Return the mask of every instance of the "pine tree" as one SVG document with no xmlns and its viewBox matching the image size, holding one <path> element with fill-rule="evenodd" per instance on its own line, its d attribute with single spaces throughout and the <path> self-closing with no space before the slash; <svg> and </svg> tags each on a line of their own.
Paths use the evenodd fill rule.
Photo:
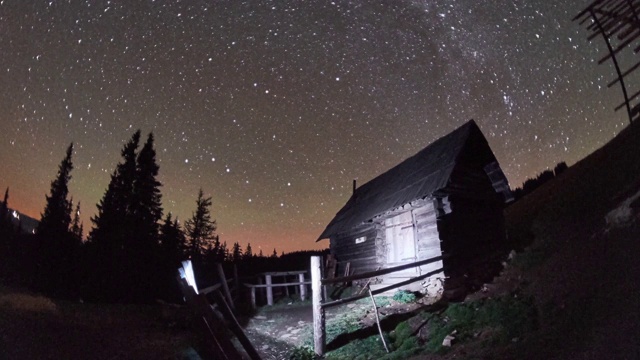
<svg viewBox="0 0 640 360">
<path fill-rule="evenodd" d="M 81 244 L 83 240 L 83 224 L 81 223 L 80 216 L 80 202 L 78 202 L 75 209 L 73 216 L 73 219 L 71 224 L 70 231 L 73 236 L 75 241 L 79 244 Z"/>
<path fill-rule="evenodd" d="M 243 256 L 243 258 L 249 259 L 253 257 L 252 249 L 250 243 L 248 243 L 244 253 Z"/>
<path fill-rule="evenodd" d="M 67 149 L 65 157 L 59 166 L 58 174 L 51 184 L 50 195 L 45 195 L 46 199 L 46 205 L 36 232 L 42 237 L 46 237 L 55 241 L 65 238 L 69 233 L 68 231 L 71 220 L 70 209 L 71 203 L 67 198 L 69 193 L 68 184 L 71 178 L 71 172 L 73 168 L 72 160 L 73 144 L 72 142 Z"/>
<path fill-rule="evenodd" d="M 190 219 L 185 222 L 185 232 L 188 239 L 188 247 L 187 254 L 193 258 L 198 258 L 203 255 L 205 250 L 210 247 L 215 238 L 216 222 L 212 220 L 209 208 L 212 204 L 211 197 L 205 198 L 202 190 L 200 188 L 196 202 L 197 206 L 195 211 Z"/>
<path fill-rule="evenodd" d="M 154 138 L 153 133 L 150 133 L 146 141 L 137 158 L 137 162 L 136 177 L 134 183 L 134 193 L 131 205 L 133 219 L 136 226 L 136 233 L 134 237 L 141 247 L 142 252 L 148 252 L 153 251 L 152 247 L 156 245 L 160 226 L 159 222 L 162 218 L 161 195 L 159 188 L 161 184 L 156 178 L 160 169 L 156 162 L 156 153 L 154 149 Z"/>
<path fill-rule="evenodd" d="M 89 239 L 91 243 L 110 249 L 108 252 L 116 251 L 123 248 L 126 241 L 127 232 L 132 228 L 131 207 L 134 190 L 133 186 L 136 176 L 136 152 L 139 145 L 140 135 L 140 131 L 137 130 L 121 151 L 123 162 L 119 163 L 111 176 L 111 180 L 103 197 L 97 206 L 98 210 L 98 214 L 91 219 L 94 224 L 94 226 L 90 233 Z"/>
<path fill-rule="evenodd" d="M 235 262 L 239 262 L 241 259 L 242 261 L 242 251 L 241 247 L 238 242 L 235 242 L 232 249 L 232 261 Z"/>
<path fill-rule="evenodd" d="M 274 248 L 273 252 L 271 256 L 272 258 L 276 258 L 278 257 L 276 249 Z"/>
<path fill-rule="evenodd" d="M 258 256 L 259 257 L 261 258 L 264 257 L 262 249 L 260 249 Z"/>
<path fill-rule="evenodd" d="M 0 205 L 0 272 L 1 275 L 4 271 L 3 267 L 8 261 L 10 244 L 13 240 L 14 234 L 14 230 L 12 225 L 8 206 L 9 192 L 8 186 L 4 195 L 4 199 Z"/>
<path fill-rule="evenodd" d="M 136 294 L 132 293 L 137 290 L 135 280 L 131 276 L 134 258 L 130 245 L 135 227 L 135 220 L 133 216 L 134 200 L 134 185 L 138 174 L 137 169 L 137 151 L 140 139 L 139 129 L 124 146 L 121 152 L 122 160 L 111 175 L 111 180 L 103 197 L 97 205 L 98 211 L 97 215 L 91 218 L 94 226 L 89 235 L 87 246 L 88 257 L 87 266 L 91 272 L 92 277 L 87 283 L 90 293 L 101 300 L 112 301 L 130 301 Z"/>
<path fill-rule="evenodd" d="M 230 259 L 230 256 L 228 247 L 226 241 L 221 244 L 219 253 L 220 255 L 220 262 L 223 262 Z"/>
<path fill-rule="evenodd" d="M 68 199 L 68 184 L 71 178 L 73 146 L 72 142 L 67 149 L 65 158 L 61 162 L 56 178 L 51 183 L 50 195 L 46 195 L 46 205 L 37 229 L 37 235 L 39 243 L 39 252 L 36 263 L 40 265 L 37 271 L 37 281 L 40 289 L 50 294 L 61 296 L 68 296 L 76 292 L 77 258 L 79 247 L 70 231 L 72 201 Z"/>
<path fill-rule="evenodd" d="M 129 205 L 133 227 L 125 247 L 128 251 L 127 260 L 132 271 L 130 277 L 133 290 L 134 301 L 140 301 L 147 302 L 155 298 L 160 287 L 160 277 L 153 275 L 159 271 L 160 263 L 163 254 L 160 253 L 159 238 L 160 221 L 162 217 L 161 196 L 160 188 L 161 184 L 157 179 L 159 168 L 156 162 L 156 152 L 154 148 L 154 135 L 150 133 L 144 145 L 137 156 L 136 171 L 132 201 Z"/>
<path fill-rule="evenodd" d="M 186 241 L 184 233 L 181 228 L 177 219 L 173 220 L 171 213 L 168 213 L 160 230 L 160 247 L 161 247 L 164 260 L 169 263 L 166 265 L 177 268 L 180 264 L 186 247 Z"/>
<path fill-rule="evenodd" d="M 183 258 L 186 245 L 185 235 L 181 228 L 177 219 L 173 220 L 171 213 L 168 212 L 160 229 L 159 243 L 160 251 L 159 272 L 156 276 L 161 280 L 158 285 L 160 292 L 158 295 L 162 298 L 172 301 L 180 300 L 179 293 L 180 292 L 175 281 L 176 269 L 181 266 L 181 262 Z"/>
<path fill-rule="evenodd" d="M 8 206 L 9 192 L 9 187 L 7 187 L 4 195 L 4 199 L 0 205 L 0 238 L 4 239 L 8 238 L 9 234 L 13 232 L 11 228 L 11 220 Z"/>
</svg>

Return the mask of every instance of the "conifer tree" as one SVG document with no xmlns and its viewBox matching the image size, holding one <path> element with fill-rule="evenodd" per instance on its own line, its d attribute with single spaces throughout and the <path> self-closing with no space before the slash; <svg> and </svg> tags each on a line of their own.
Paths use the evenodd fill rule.
<svg viewBox="0 0 640 360">
<path fill-rule="evenodd" d="M 140 130 L 137 130 L 121 151 L 122 161 L 116 165 L 107 189 L 103 197 L 97 205 L 98 212 L 91 220 L 94 226 L 89 235 L 87 246 L 88 257 L 87 261 L 92 277 L 86 284 L 91 295 L 101 300 L 122 302 L 133 300 L 136 279 L 131 279 L 133 254 L 130 247 L 135 221 L 133 217 L 134 187 L 137 174 L 137 151 L 140 139 Z"/>
<path fill-rule="evenodd" d="M 232 261 L 235 262 L 239 262 L 242 258 L 242 251 L 241 247 L 238 242 L 235 242 L 232 249 Z"/>
<path fill-rule="evenodd" d="M 44 212 L 41 216 L 41 220 L 38 225 L 37 232 L 41 237 L 46 237 L 55 241 L 65 238 L 69 233 L 68 231 L 71 220 L 70 210 L 71 203 L 67 198 L 69 193 L 68 184 L 71 178 L 71 172 L 73 168 L 72 160 L 73 144 L 72 142 L 67 149 L 65 157 L 59 166 L 58 174 L 51 184 L 50 195 L 45 195 L 46 201 Z"/>
<path fill-rule="evenodd" d="M 79 244 L 81 244 L 83 240 L 83 224 L 81 223 L 80 216 L 80 202 L 78 202 L 76 206 L 75 210 L 73 214 L 73 219 L 71 225 L 70 231 L 73 236 L 75 241 Z"/>
<path fill-rule="evenodd" d="M 8 206 L 9 192 L 9 187 L 7 187 L 5 191 L 4 198 L 0 206 L 0 238 L 7 239 L 10 233 L 13 233 L 11 226 L 11 220 Z"/>
<path fill-rule="evenodd" d="M 172 219 L 172 214 L 168 212 L 160 229 L 159 243 L 160 251 L 159 272 L 156 276 L 161 280 L 157 287 L 161 290 L 159 296 L 168 300 L 179 300 L 179 290 L 175 281 L 176 269 L 181 266 L 181 262 L 183 258 L 186 245 L 185 235 L 180 226 L 178 219 Z"/>
<path fill-rule="evenodd" d="M 103 197 L 97 206 L 98 210 L 98 214 L 91 219 L 94 224 L 90 234 L 90 242 L 113 249 L 121 248 L 124 244 L 127 231 L 132 228 L 132 220 L 130 216 L 134 182 L 136 177 L 136 152 L 139 145 L 140 135 L 140 131 L 137 130 L 121 151 L 123 162 L 119 163 L 111 176 L 111 180 Z"/>
<path fill-rule="evenodd" d="M 187 254 L 193 258 L 198 258 L 203 255 L 205 250 L 211 247 L 212 243 L 215 239 L 216 222 L 212 220 L 209 207 L 212 206 L 211 197 L 205 198 L 202 190 L 200 188 L 196 202 L 197 207 L 191 218 L 185 222 L 185 231 L 188 241 L 188 247 Z"/>
<path fill-rule="evenodd" d="M 180 265 L 186 246 L 186 241 L 184 233 L 181 228 L 177 219 L 173 220 L 171 213 L 168 213 L 160 230 L 160 247 L 164 262 L 174 270 Z"/>
<path fill-rule="evenodd" d="M 36 269 L 38 286 L 45 292 L 58 296 L 69 296 L 76 291 L 77 261 L 77 256 L 79 249 L 79 244 L 75 242 L 70 230 L 72 201 L 68 199 L 69 190 L 67 185 L 71 179 L 73 143 L 67 149 L 65 157 L 59 166 L 57 175 L 51 184 L 50 194 L 46 196 L 46 205 L 37 229 L 38 246 L 39 252 L 36 263 L 40 266 Z"/>
<path fill-rule="evenodd" d="M 252 249 L 250 243 L 248 243 L 244 253 L 243 256 L 243 258 L 249 259 L 253 257 Z"/>
<path fill-rule="evenodd" d="M 134 183 L 134 193 L 131 205 L 134 224 L 136 225 L 136 233 L 134 237 L 137 244 L 133 244 L 142 252 L 153 252 L 157 241 L 162 213 L 161 200 L 161 193 L 159 188 L 161 184 L 156 178 L 160 169 L 156 162 L 156 153 L 154 149 L 154 138 L 153 133 L 150 133 L 146 141 L 137 158 L 137 164 L 136 175 Z"/>
<path fill-rule="evenodd" d="M 9 255 L 10 242 L 13 240 L 14 234 L 14 230 L 12 225 L 8 206 L 9 192 L 9 188 L 7 187 L 4 195 L 4 199 L 0 205 L 0 262 L 3 264 L 0 264 L 0 270 L 4 270 L 2 265 L 6 265 Z"/>
</svg>

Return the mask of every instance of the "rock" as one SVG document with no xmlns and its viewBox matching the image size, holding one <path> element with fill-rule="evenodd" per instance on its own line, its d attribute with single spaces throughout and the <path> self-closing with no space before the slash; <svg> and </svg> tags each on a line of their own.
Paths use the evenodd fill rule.
<svg viewBox="0 0 640 360">
<path fill-rule="evenodd" d="M 515 258 L 516 254 L 515 250 L 511 250 L 511 251 L 508 256 L 508 260 L 511 261 Z"/>
<path fill-rule="evenodd" d="M 450 335 L 447 335 L 444 339 L 442 345 L 442 346 L 447 347 L 451 347 L 452 345 L 452 343 L 455 339 L 456 338 Z"/>
<path fill-rule="evenodd" d="M 266 320 L 267 318 L 266 316 L 258 315 L 253 317 L 255 318 L 253 319 L 262 320 Z"/>
<path fill-rule="evenodd" d="M 356 307 L 356 304 L 350 303 L 352 304 L 349 304 L 348 303 L 347 308 L 352 309 Z"/>
<path fill-rule="evenodd" d="M 269 349 L 269 345 L 262 345 L 261 349 L 264 350 L 268 350 Z"/>
</svg>

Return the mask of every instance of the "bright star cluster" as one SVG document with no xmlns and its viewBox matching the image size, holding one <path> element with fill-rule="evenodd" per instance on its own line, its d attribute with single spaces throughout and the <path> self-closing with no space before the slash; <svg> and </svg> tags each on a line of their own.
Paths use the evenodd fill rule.
<svg viewBox="0 0 640 360">
<path fill-rule="evenodd" d="M 86 230 L 120 157 L 120 149 L 136 129 L 155 133 L 164 210 L 184 220 L 191 216 L 199 187 L 213 198 L 212 213 L 218 224 L 221 240 L 271 252 L 273 248 L 286 251 L 327 247 L 328 242 L 313 242 L 351 194 L 352 178 L 363 184 L 472 118 L 479 124 L 513 187 L 562 160 L 571 165 L 614 137 L 627 123 L 624 113 L 612 110 L 622 99 L 619 89 L 605 86 L 615 76 L 611 64 L 597 65 L 605 50 L 602 39 L 586 40 L 587 32 L 571 19 L 588 3 L 581 1 L 384 0 L 380 1 L 328 0 L 111 1 L 107 0 L 32 1 L 0 0 L 0 188 L 10 187 L 10 205 L 38 219 L 45 197 L 68 143 L 75 142 L 73 178 L 69 187 L 75 201 L 81 201 Z"/>
</svg>

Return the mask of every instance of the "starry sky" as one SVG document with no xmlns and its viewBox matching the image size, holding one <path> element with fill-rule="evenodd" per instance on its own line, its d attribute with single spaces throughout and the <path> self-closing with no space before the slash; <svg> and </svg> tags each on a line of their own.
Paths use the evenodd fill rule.
<svg viewBox="0 0 640 360">
<path fill-rule="evenodd" d="M 607 48 L 600 37 L 589 43 L 587 30 L 571 19 L 590 1 L 504 0 L 380 0 L 376 1 L 284 0 L 210 0 L 70 1 L 0 0 L 0 189 L 10 188 L 10 206 L 38 219 L 44 207 L 46 193 L 70 142 L 76 143 L 70 192 L 75 202 L 80 201 L 85 230 L 120 158 L 120 150 L 136 129 L 155 135 L 164 210 L 184 221 L 192 215 L 199 187 L 213 200 L 212 211 L 222 242 L 251 244 L 254 252 L 290 251 L 328 247 L 328 241 L 314 241 L 351 194 L 353 178 L 361 185 L 471 119 L 476 119 L 513 187 L 562 160 L 571 165 L 608 141 L 628 124 L 625 112 L 612 109 L 622 101 L 620 88 L 605 86 L 615 76 L 612 64 L 596 64 Z"/>
</svg>

